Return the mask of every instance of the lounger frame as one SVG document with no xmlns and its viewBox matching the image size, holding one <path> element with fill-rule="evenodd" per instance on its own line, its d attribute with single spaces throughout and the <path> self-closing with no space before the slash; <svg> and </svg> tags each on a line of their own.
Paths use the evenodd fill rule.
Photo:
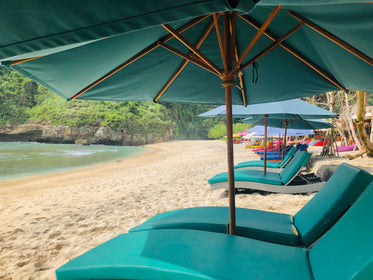
<svg viewBox="0 0 373 280">
<path fill-rule="evenodd" d="M 316 192 L 320 190 L 324 186 L 325 182 L 323 182 L 301 185 L 276 185 L 260 183 L 255 182 L 235 181 L 235 189 L 248 189 L 267 192 L 278 193 L 291 194 L 295 194 L 299 193 L 306 194 Z M 221 182 L 215 183 L 210 185 L 212 190 L 223 189 L 227 189 L 227 182 Z"/>
<path fill-rule="evenodd" d="M 301 175 L 303 167 L 284 185 L 277 185 L 261 183 L 257 182 L 245 181 L 241 181 L 235 180 L 235 189 L 248 189 L 267 192 L 278 193 L 291 194 L 295 194 L 299 193 L 306 194 L 316 192 L 322 188 L 326 182 L 325 181 L 314 183 L 309 182 L 308 180 Z M 224 181 L 226 182 L 221 182 L 210 184 L 210 188 L 213 190 L 220 189 L 228 189 L 228 182 Z M 298 176 L 300 176 L 304 179 L 310 183 L 301 185 L 288 185 Z"/>
</svg>

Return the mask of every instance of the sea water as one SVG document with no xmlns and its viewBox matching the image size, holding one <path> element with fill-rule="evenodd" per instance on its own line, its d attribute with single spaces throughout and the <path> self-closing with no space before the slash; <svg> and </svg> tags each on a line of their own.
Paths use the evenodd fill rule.
<svg viewBox="0 0 373 280">
<path fill-rule="evenodd" d="M 88 166 L 133 156 L 147 150 L 141 147 L 125 146 L 110 146 L 98 145 L 80 146 L 72 144 L 49 144 L 35 143 L 13 142 L 0 142 L 0 180 L 22 177 L 39 174 L 51 173 L 86 166 Z"/>
</svg>

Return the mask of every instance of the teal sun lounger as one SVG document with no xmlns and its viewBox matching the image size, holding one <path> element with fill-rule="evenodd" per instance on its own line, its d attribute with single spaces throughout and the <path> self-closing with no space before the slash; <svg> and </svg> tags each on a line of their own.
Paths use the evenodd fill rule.
<svg viewBox="0 0 373 280">
<path fill-rule="evenodd" d="M 185 280 L 220 279 L 225 280 L 252 280 L 256 279 L 267 280 L 324 280 L 328 279 L 349 280 L 371 280 L 373 273 L 373 226 L 371 214 L 373 210 L 373 183 L 371 183 L 361 196 L 333 226 L 326 234 L 309 247 L 298 247 L 282 245 L 238 236 L 196 230 L 168 229 L 151 230 L 120 235 L 73 260 L 56 270 L 57 280 L 120 279 L 149 280 L 162 280 L 166 279 Z"/>
<path fill-rule="evenodd" d="M 272 172 L 276 172 L 275 169 L 280 170 L 285 167 L 286 164 L 290 161 L 297 150 L 294 146 L 290 150 L 281 162 L 266 161 L 266 167 Z M 262 160 L 250 160 L 252 161 L 248 161 L 242 162 L 234 166 L 234 169 L 238 169 L 237 170 L 241 169 L 262 170 L 263 170 L 264 165 L 264 161 Z"/>
<path fill-rule="evenodd" d="M 251 209 L 236 208 L 236 234 L 242 236 L 265 241 L 293 246 L 297 246 L 301 245 L 306 246 L 310 245 L 329 229 L 354 202 L 372 181 L 373 177 L 370 173 L 347 164 L 341 164 L 321 190 L 293 217 L 291 215 Z M 229 220 L 229 214 L 228 207 L 196 207 L 194 208 L 180 209 L 158 214 L 142 224 L 130 230 L 130 232 L 134 232 L 147 230 L 172 228 L 181 229 L 192 229 L 223 233 L 227 232 L 226 224 Z"/>
<path fill-rule="evenodd" d="M 281 172 L 266 172 L 266 174 L 261 170 L 235 170 L 234 172 L 235 188 L 240 189 L 248 189 L 256 191 L 261 191 L 277 193 L 310 193 L 318 191 L 326 182 L 307 182 L 307 184 L 295 185 L 290 185 L 293 179 L 300 174 L 301 169 L 305 166 L 311 156 L 312 155 L 305 151 L 298 151 L 293 158 Z M 208 181 L 212 189 L 228 189 L 228 172 L 223 172 L 212 177 Z"/>
</svg>

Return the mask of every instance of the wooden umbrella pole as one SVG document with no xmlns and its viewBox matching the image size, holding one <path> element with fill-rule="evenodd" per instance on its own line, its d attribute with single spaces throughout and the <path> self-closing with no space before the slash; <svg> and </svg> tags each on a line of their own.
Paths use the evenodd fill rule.
<svg viewBox="0 0 373 280">
<path fill-rule="evenodd" d="M 228 184 L 229 206 L 229 226 L 228 233 L 234 236 L 235 232 L 236 223 L 235 204 L 235 196 L 234 173 L 234 166 L 233 145 L 232 112 L 232 85 L 228 83 L 225 87 L 226 99 L 226 115 L 227 137 L 227 147 L 228 169 Z"/>
<path fill-rule="evenodd" d="M 266 168 L 267 152 L 267 128 L 268 120 L 268 116 L 266 113 L 264 116 L 265 125 L 264 138 L 264 175 L 266 175 Z"/>
<path fill-rule="evenodd" d="M 284 159 L 284 155 L 286 147 L 286 142 L 287 132 L 288 122 L 289 121 L 285 120 L 285 127 L 284 140 L 284 144 L 282 152 L 282 160 Z"/>
<path fill-rule="evenodd" d="M 224 71 L 221 76 L 223 81 L 222 86 L 225 87 L 226 107 L 226 115 L 227 137 L 227 148 L 228 170 L 228 185 L 229 207 L 229 220 L 228 233 L 235 236 L 236 228 L 235 189 L 234 174 L 234 165 L 233 142 L 232 99 L 232 87 L 235 86 L 235 78 L 237 74 L 232 71 L 233 58 L 232 55 L 232 39 L 230 31 L 230 20 L 231 14 L 227 12 L 224 15 L 224 52 L 222 55 L 226 56 L 223 60 L 227 61 L 226 62 Z"/>
</svg>

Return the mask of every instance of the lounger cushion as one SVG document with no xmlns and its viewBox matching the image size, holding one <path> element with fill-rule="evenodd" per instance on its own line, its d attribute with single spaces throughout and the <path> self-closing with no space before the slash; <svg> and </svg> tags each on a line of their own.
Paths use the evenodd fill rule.
<svg viewBox="0 0 373 280">
<path fill-rule="evenodd" d="M 236 169 L 238 168 L 249 167 L 263 167 L 264 165 L 264 161 L 260 160 L 254 160 L 250 161 L 242 162 L 233 167 Z M 267 164 L 266 164 L 268 168 L 280 168 L 280 163 L 276 162 L 267 161 Z"/>
<path fill-rule="evenodd" d="M 240 208 L 236 208 L 236 235 L 242 236 L 275 243 L 295 246 L 299 243 L 299 238 L 293 228 L 293 221 L 290 215 L 271 212 Z M 130 232 L 134 232 L 147 230 L 172 228 L 177 229 L 192 229 L 223 233 L 227 233 L 227 226 L 226 224 L 229 220 L 229 212 L 227 207 L 196 207 L 194 208 L 180 209 L 159 214 L 140 225 L 130 230 Z"/>
<path fill-rule="evenodd" d="M 347 164 L 341 164 L 321 190 L 294 216 L 294 223 L 301 236 L 301 241 L 304 245 L 308 246 L 323 234 L 327 229 L 333 225 L 337 220 L 355 201 L 371 182 L 373 177 L 372 175 L 365 171 Z"/>
<path fill-rule="evenodd" d="M 58 280 L 89 279 L 150 279 L 155 280 L 160 279 L 254 279 L 271 280 L 276 279 L 299 280 L 312 280 L 306 249 L 269 243 L 237 236 L 201 231 L 188 230 L 166 229 L 123 234 L 97 247 L 63 266 L 56 271 Z"/>
<path fill-rule="evenodd" d="M 372 240 L 373 234 L 373 224 L 372 220 L 373 206 L 373 184 L 372 182 L 347 212 L 341 218 L 315 245 L 310 251 L 310 261 L 314 276 L 316 280 L 331 279 L 336 279 L 340 280 L 355 279 L 365 280 L 372 279 L 372 274 L 368 275 L 372 268 L 373 244 Z"/>
<path fill-rule="evenodd" d="M 282 185 L 281 179 L 279 173 L 272 172 L 268 172 L 264 175 L 263 171 L 261 170 L 235 170 L 234 173 L 234 177 L 235 181 L 240 181 L 255 182 L 267 184 L 278 185 Z M 228 180 L 228 174 L 229 173 L 225 172 L 216 175 L 208 180 L 208 183 L 211 184 L 222 182 L 227 182 Z"/>
<path fill-rule="evenodd" d="M 295 153 L 297 151 L 295 147 L 292 147 L 288 153 L 286 154 L 285 158 L 281 161 L 280 166 L 281 169 Z"/>
<path fill-rule="evenodd" d="M 300 151 L 296 153 L 294 157 L 284 169 L 285 170 L 281 171 L 280 175 L 282 182 L 284 185 L 288 183 L 296 174 L 300 169 L 300 168 L 306 164 L 309 159 L 311 155 L 307 152 L 303 151 Z"/>
<path fill-rule="evenodd" d="M 296 148 L 292 147 L 288 154 L 286 156 L 280 163 L 276 162 L 267 161 L 267 162 L 266 166 L 269 168 L 281 168 L 289 159 L 289 158 L 293 156 L 296 150 Z M 238 168 L 251 167 L 263 167 L 264 165 L 264 161 L 262 160 L 254 160 L 250 161 L 242 162 L 233 167 L 236 169 Z"/>
<path fill-rule="evenodd" d="M 267 153 L 265 154 L 270 155 L 277 155 L 281 154 L 281 150 L 280 153 L 277 149 L 277 151 L 267 151 Z M 259 154 L 257 155 L 264 155 L 264 151 L 259 151 L 255 153 Z"/>
</svg>

